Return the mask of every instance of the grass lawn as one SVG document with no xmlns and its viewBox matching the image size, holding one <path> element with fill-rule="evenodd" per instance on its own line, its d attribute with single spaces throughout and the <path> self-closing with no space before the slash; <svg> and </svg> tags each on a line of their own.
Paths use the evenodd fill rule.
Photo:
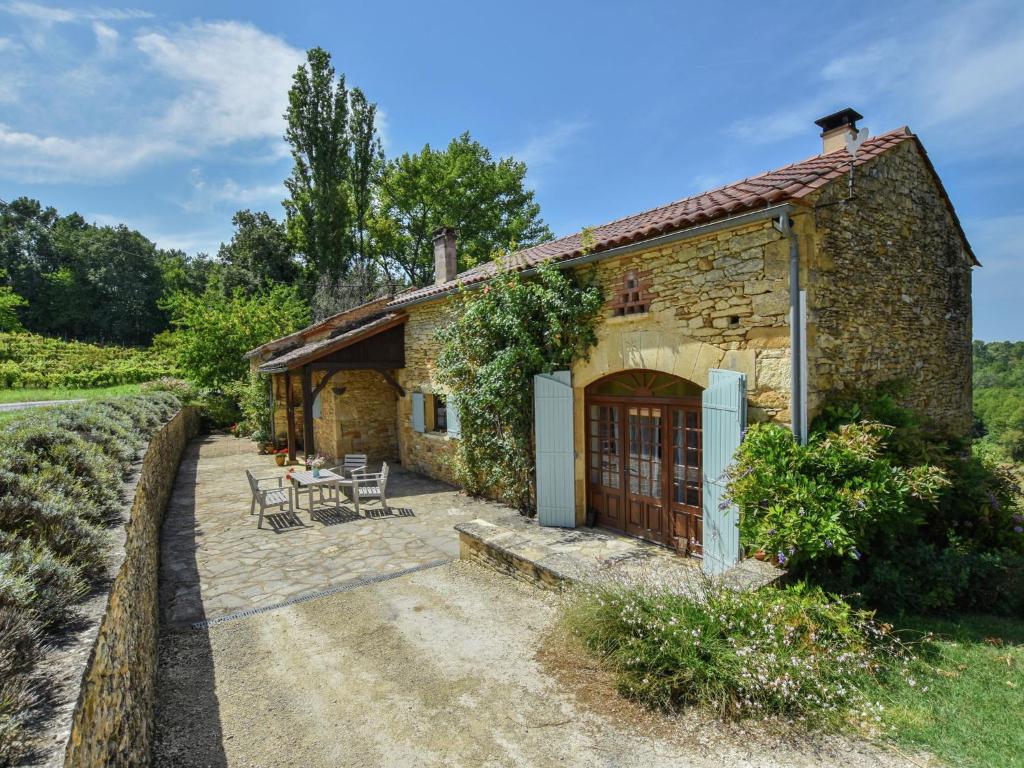
<svg viewBox="0 0 1024 768">
<path fill-rule="evenodd" d="M 139 394 L 141 384 L 125 384 L 108 387 L 85 389 L 0 389 L 0 403 L 8 403 L 55 400 L 82 399 L 94 399 Z"/>
<path fill-rule="evenodd" d="M 881 690 L 877 695 L 886 705 L 886 720 L 895 730 L 895 741 L 909 748 L 922 747 L 954 766 L 989 768 L 1024 766 L 1024 620 L 979 615 L 950 620 L 927 618 L 900 620 L 897 626 L 916 637 L 930 630 L 937 636 L 922 655 L 910 682 Z"/>
</svg>

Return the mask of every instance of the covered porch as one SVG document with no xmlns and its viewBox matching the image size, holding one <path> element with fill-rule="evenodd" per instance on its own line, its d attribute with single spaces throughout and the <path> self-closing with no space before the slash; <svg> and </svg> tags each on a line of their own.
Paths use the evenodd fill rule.
<svg viewBox="0 0 1024 768">
<path fill-rule="evenodd" d="M 289 462 L 295 462 L 298 453 L 338 458 L 347 453 L 364 453 L 374 460 L 394 459 L 399 454 L 397 427 L 398 399 L 405 394 L 394 373 L 405 366 L 404 326 L 408 318 L 403 314 L 391 313 L 372 318 L 354 327 L 339 328 L 325 338 L 284 351 L 259 366 L 259 372 L 271 374 L 274 409 L 274 440 L 279 444 L 284 437 Z"/>
</svg>

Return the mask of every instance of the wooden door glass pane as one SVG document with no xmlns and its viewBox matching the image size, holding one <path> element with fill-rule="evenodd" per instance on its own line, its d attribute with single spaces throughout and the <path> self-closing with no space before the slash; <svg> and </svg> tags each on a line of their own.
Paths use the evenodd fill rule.
<svg viewBox="0 0 1024 768">
<path fill-rule="evenodd" d="M 700 507 L 701 480 L 700 476 L 701 458 L 701 444 L 699 412 L 695 409 L 673 409 L 673 420 L 672 445 L 674 463 L 672 477 L 672 498 L 674 502 L 693 507 Z"/>
<path fill-rule="evenodd" d="M 590 409 L 590 481 L 608 488 L 617 489 L 620 485 L 620 447 L 621 443 L 618 407 L 612 406 L 602 406 L 592 405 Z"/>
<path fill-rule="evenodd" d="M 662 409 L 655 407 L 630 407 L 628 411 L 629 427 L 629 455 L 628 459 L 629 493 L 652 498 L 661 498 L 662 447 L 661 438 Z"/>
</svg>

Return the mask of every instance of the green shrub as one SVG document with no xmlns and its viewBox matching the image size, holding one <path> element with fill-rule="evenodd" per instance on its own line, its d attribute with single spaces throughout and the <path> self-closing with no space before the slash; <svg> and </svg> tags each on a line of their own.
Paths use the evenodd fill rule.
<svg viewBox="0 0 1024 768">
<path fill-rule="evenodd" d="M 87 591 L 87 585 L 82 576 L 80 568 L 57 556 L 44 545 L 16 539 L 12 534 L 0 532 L 0 606 L 22 611 L 30 615 L 44 628 L 52 625 L 66 617 L 71 608 Z"/>
<path fill-rule="evenodd" d="M 235 397 L 228 393 L 217 391 L 211 391 L 203 394 L 199 401 L 200 411 L 204 431 L 221 430 L 233 427 L 242 419 L 242 413 Z"/>
<path fill-rule="evenodd" d="M 241 418 L 237 423 L 236 435 L 250 437 L 253 441 L 261 443 L 269 441 L 271 433 L 271 423 L 273 416 L 273 404 L 268 386 L 269 376 L 251 373 L 247 379 L 229 387 L 228 392 L 237 400 Z"/>
<path fill-rule="evenodd" d="M 814 721 L 853 718 L 862 721 L 875 718 L 878 706 L 860 693 L 872 677 L 891 673 L 911 658 L 906 648 L 889 635 L 886 626 L 875 623 L 870 614 L 855 610 L 818 589 L 799 584 L 788 588 L 767 588 L 754 592 L 739 592 L 708 584 L 695 598 L 662 590 L 647 590 L 612 586 L 582 591 L 566 610 L 565 625 L 616 673 L 620 692 L 649 706 L 670 711 L 697 704 L 729 718 L 780 715 Z"/>
<path fill-rule="evenodd" d="M 539 267 L 536 279 L 525 279 L 516 272 L 501 273 L 484 289 L 461 293 L 454 304 L 450 319 L 436 334 L 439 345 L 438 380 L 449 391 L 460 416 L 461 434 L 452 468 L 459 483 L 471 493 L 497 495 L 524 512 L 533 509 L 535 474 L 533 403 L 534 374 L 569 368 L 574 361 L 584 358 L 595 341 L 603 299 L 599 286 L 580 284 L 573 276 L 549 264 Z"/>
<path fill-rule="evenodd" d="M 762 550 L 781 564 L 796 568 L 838 556 L 859 559 L 878 529 L 886 529 L 894 538 L 910 533 L 921 520 L 911 500 L 934 501 L 948 482 L 941 471 L 928 465 L 905 469 L 894 464 L 885 454 L 885 442 L 893 430 L 889 427 L 869 422 L 845 425 L 834 432 L 815 433 L 804 447 L 796 442 L 788 430 L 773 424 L 756 424 L 748 432 L 730 472 L 729 497 L 739 506 L 741 539 L 747 549 Z"/>
<path fill-rule="evenodd" d="M 146 396 L 113 399 L 19 414 L 0 427 L 0 665 L 0 762 L 14 760 L 26 743 L 25 733 L 34 697 L 31 672 L 45 637 L 40 632 L 60 627 L 91 582 L 106 573 L 110 537 L 105 528 L 121 516 L 121 481 L 144 441 L 181 406 L 175 395 L 164 392 Z"/>
<path fill-rule="evenodd" d="M 26 614 L 9 608 L 0 607 L 0 760 L 15 764 L 27 747 L 26 732 L 33 715 L 33 707 L 36 701 L 35 688 L 30 677 L 31 667 L 40 650 L 40 636 L 38 628 Z"/>
<path fill-rule="evenodd" d="M 0 333 L 0 388 L 91 388 L 143 382 L 172 374 L 176 369 L 168 356 L 150 350 L 110 346 L 102 346 L 41 336 L 29 333 Z"/>
</svg>

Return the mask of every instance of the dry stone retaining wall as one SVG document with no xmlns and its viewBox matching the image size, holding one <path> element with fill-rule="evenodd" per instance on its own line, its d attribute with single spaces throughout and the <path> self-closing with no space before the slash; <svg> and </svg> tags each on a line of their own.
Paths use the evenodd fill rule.
<svg viewBox="0 0 1024 768">
<path fill-rule="evenodd" d="M 107 603 L 82 680 L 64 758 L 64 768 L 103 768 L 113 766 L 143 766 L 149 764 L 153 727 L 159 619 L 158 608 L 159 532 L 184 446 L 199 432 L 199 414 L 194 408 L 185 408 L 152 436 L 144 456 L 131 510 L 124 531 L 124 543 L 109 591 Z"/>
</svg>

